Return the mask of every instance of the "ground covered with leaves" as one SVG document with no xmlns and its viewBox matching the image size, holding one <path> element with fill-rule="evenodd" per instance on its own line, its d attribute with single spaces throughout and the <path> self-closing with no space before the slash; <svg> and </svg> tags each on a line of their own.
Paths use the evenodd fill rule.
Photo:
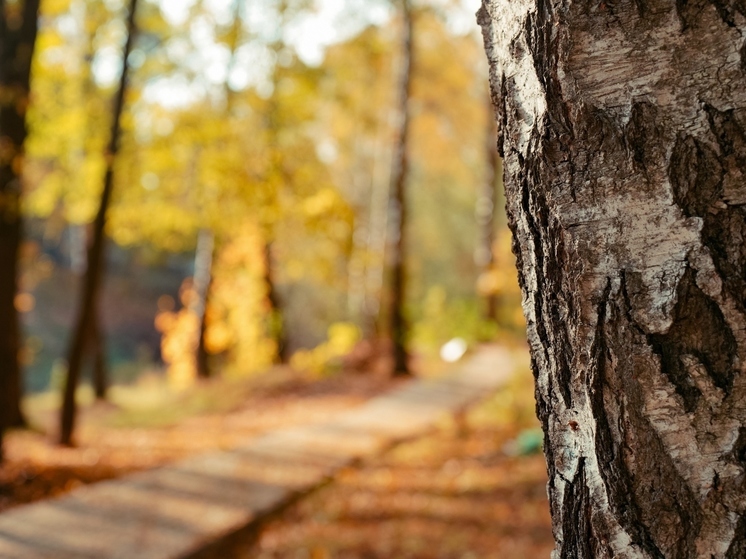
<svg viewBox="0 0 746 559">
<path fill-rule="evenodd" d="M 546 466 L 538 445 L 540 437 L 534 417 L 531 378 L 527 372 L 487 402 L 473 410 L 463 421 L 448 421 L 429 436 L 398 446 L 378 459 L 359 467 L 344 470 L 327 486 L 296 504 L 263 529 L 255 547 L 247 556 L 260 559 L 324 559 L 335 558 L 376 559 L 465 559 L 502 558 L 521 559 L 548 558 L 553 547 L 546 491 Z"/>
<path fill-rule="evenodd" d="M 546 495 L 546 471 L 534 414 L 531 375 L 525 370 L 497 394 L 461 418 L 447 418 L 428 436 L 397 446 L 376 459 L 342 471 L 330 483 L 290 507 L 263 526 L 248 557 L 261 559 L 282 558 L 326 559 L 331 558 L 389 559 L 546 558 L 553 547 Z M 276 369 L 265 375 L 241 381 L 213 381 L 176 396 L 154 380 L 112 391 L 112 402 L 85 406 L 75 449 L 54 445 L 56 418 L 54 401 L 41 398 L 29 402 L 28 415 L 35 429 L 9 433 L 6 448 L 8 461 L 0 467 L 0 510 L 57 495 L 79 486 L 160 465 L 198 453 L 234 447 L 261 433 L 304 423 L 325 421 L 401 383 L 378 373 L 347 372 L 320 378 L 284 369 Z"/>
<path fill-rule="evenodd" d="M 358 372 L 342 373 L 321 378 L 278 367 L 262 375 L 242 380 L 218 380 L 201 384 L 186 392 L 174 394 L 157 378 L 144 378 L 138 385 L 111 389 L 111 402 L 90 403 L 82 408 L 75 448 L 65 448 L 56 444 L 58 398 L 53 395 L 42 395 L 28 400 L 26 407 L 31 429 L 12 431 L 5 438 L 6 461 L 0 467 L 0 512 L 10 507 L 58 495 L 81 485 L 121 476 L 134 471 L 160 466 L 194 454 L 232 448 L 268 431 L 307 423 L 324 421 L 396 386 L 399 382 L 379 373 L 365 374 Z"/>
</svg>

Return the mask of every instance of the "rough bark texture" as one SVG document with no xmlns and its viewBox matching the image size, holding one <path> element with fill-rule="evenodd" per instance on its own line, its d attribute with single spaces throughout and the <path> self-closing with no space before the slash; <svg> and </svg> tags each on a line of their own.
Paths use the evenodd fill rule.
<svg viewBox="0 0 746 559">
<path fill-rule="evenodd" d="M 392 165 L 392 178 L 390 198 L 391 224 L 394 235 L 391 245 L 391 281 L 389 323 L 393 355 L 393 375 L 404 376 L 410 374 L 407 347 L 408 326 L 404 309 L 406 290 L 406 248 L 407 210 L 406 187 L 409 171 L 408 145 L 409 141 L 410 113 L 409 103 L 412 85 L 413 29 L 412 12 L 409 0 L 401 0 L 403 17 L 401 75 L 399 85 L 399 128 Z"/>
<path fill-rule="evenodd" d="M 30 69 L 36 37 L 39 0 L 30 0 L 9 6 L 4 0 L 0 0 L 0 459 L 1 455 L 2 433 L 5 427 L 23 424 L 23 418 L 20 411 L 21 373 L 18 357 L 20 345 L 20 330 L 18 317 L 14 302 L 17 290 L 17 265 L 21 231 L 20 197 L 21 193 L 21 173 L 23 162 L 23 146 L 27 131 L 25 117 L 29 99 Z"/>
<path fill-rule="evenodd" d="M 491 67 L 491 82 L 505 164 L 509 219 L 514 235 L 536 381 L 537 410 L 544 427 L 551 507 L 557 544 L 554 558 L 746 558 L 746 274 L 746 4 L 741 0 L 488 0 L 478 14 Z"/>
<path fill-rule="evenodd" d="M 68 354 L 68 370 L 64 389 L 60 423 L 60 443 L 64 445 L 72 445 L 76 414 L 75 394 L 80 378 L 85 351 L 92 338 L 91 334 L 102 282 L 105 251 L 105 235 L 106 215 L 112 195 L 114 182 L 114 164 L 119 148 L 121 132 L 121 121 L 127 88 L 129 67 L 127 60 L 133 44 L 135 35 L 135 17 L 138 0 L 130 0 L 129 13 L 127 23 L 127 37 L 123 51 L 123 69 L 118 90 L 114 102 L 111 133 L 106 155 L 106 167 L 100 204 L 93 225 L 92 238 L 88 248 L 87 266 L 83 282 L 80 304 Z"/>
</svg>

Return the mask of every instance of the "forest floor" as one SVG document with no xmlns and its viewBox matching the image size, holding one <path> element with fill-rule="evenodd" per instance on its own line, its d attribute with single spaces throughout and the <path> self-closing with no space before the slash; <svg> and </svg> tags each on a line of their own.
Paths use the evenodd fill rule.
<svg viewBox="0 0 746 559">
<path fill-rule="evenodd" d="M 527 370 L 486 402 L 473 409 L 461 423 L 446 422 L 430 435 L 398 446 L 378 458 L 360 466 L 343 470 L 332 482 L 286 510 L 265 526 L 250 557 L 268 558 L 465 558 L 511 557 L 531 559 L 548 556 L 553 546 L 546 496 L 546 472 L 543 458 L 530 441 L 537 425 L 533 413 L 532 380 Z M 0 467 L 0 510 L 64 493 L 78 486 L 165 464 L 195 454 L 234 447 L 262 433 L 301 424 L 324 421 L 400 384 L 383 374 L 346 371 L 321 379 L 278 367 L 267 374 L 239 381 L 210 381 L 183 395 L 168 397 L 154 380 L 111 395 L 118 404 L 94 403 L 83 408 L 76 448 L 62 448 L 52 443 L 56 416 L 52 400 L 42 398 L 29 402 L 28 415 L 35 429 L 10 432 L 6 440 L 7 462 Z M 135 399 L 140 407 L 125 405 Z"/>
</svg>

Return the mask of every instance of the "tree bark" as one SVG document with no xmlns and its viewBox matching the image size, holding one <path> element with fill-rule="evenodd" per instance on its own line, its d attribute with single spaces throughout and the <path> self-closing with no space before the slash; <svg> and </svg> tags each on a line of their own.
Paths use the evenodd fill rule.
<svg viewBox="0 0 746 559">
<path fill-rule="evenodd" d="M 94 309 L 93 318 L 90 325 L 90 330 L 88 342 L 90 344 L 88 351 L 92 359 L 92 378 L 95 398 L 98 400 L 106 400 L 108 387 L 108 372 L 106 358 L 106 347 L 105 343 L 106 339 L 103 329 L 102 321 Z"/>
<path fill-rule="evenodd" d="M 80 379 L 82 363 L 91 332 L 102 282 L 105 247 L 105 236 L 106 214 L 112 195 L 114 180 L 114 165 L 119 148 L 121 132 L 121 116 L 123 111 L 128 81 L 128 59 L 135 37 L 135 17 L 138 0 L 130 0 L 130 4 L 127 25 L 127 37 L 123 52 L 123 67 L 118 90 L 114 101 L 112 127 L 106 157 L 106 167 L 100 204 L 93 225 L 93 236 L 88 250 L 87 267 L 83 282 L 80 305 L 68 355 L 68 371 L 63 396 L 63 405 L 61 411 L 60 444 L 67 445 L 72 444 L 76 412 L 75 393 Z"/>
<path fill-rule="evenodd" d="M 402 38 L 402 52 L 401 73 L 399 87 L 399 127 L 393 162 L 390 205 L 392 228 L 394 235 L 391 246 L 391 278 L 389 320 L 389 328 L 392 341 L 393 363 L 393 375 L 398 376 L 410 375 L 407 346 L 408 326 L 404 306 L 406 298 L 406 244 L 407 212 L 406 187 L 409 171 L 408 145 L 409 141 L 410 116 L 409 103 L 412 87 L 413 29 L 412 11 L 409 0 L 401 0 L 403 21 Z"/>
<path fill-rule="evenodd" d="M 37 33 L 39 0 L 27 0 L 19 5 L 8 6 L 4 0 L 0 0 L 0 460 L 2 456 L 2 433 L 7 426 L 23 425 L 24 420 L 20 410 L 20 401 L 22 390 L 21 368 L 18 360 L 20 347 L 20 329 L 18 313 L 15 307 L 15 297 L 17 292 L 18 254 L 22 233 L 22 224 L 20 211 L 21 175 L 23 160 L 23 146 L 27 132 L 26 123 L 26 110 L 29 102 L 31 62 Z"/>
<path fill-rule="evenodd" d="M 746 164 L 746 4 L 717 0 L 622 0 L 598 2 L 559 0 L 487 0 L 479 14 L 491 71 L 490 77 L 504 161 L 509 220 L 514 236 L 536 384 L 537 412 L 543 424 L 556 548 L 553 558 L 715 558 L 746 558 Z"/>
</svg>

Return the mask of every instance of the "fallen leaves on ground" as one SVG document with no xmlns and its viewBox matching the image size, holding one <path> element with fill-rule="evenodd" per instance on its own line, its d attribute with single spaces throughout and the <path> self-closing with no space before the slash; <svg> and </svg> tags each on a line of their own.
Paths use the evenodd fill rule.
<svg viewBox="0 0 746 559">
<path fill-rule="evenodd" d="M 492 558 L 529 559 L 548 558 L 553 546 L 546 494 L 546 468 L 542 454 L 520 455 L 522 435 L 536 428 L 531 375 L 525 370 L 496 395 L 461 418 L 446 421 L 432 434 L 399 446 L 358 467 L 341 470 L 332 482 L 288 508 L 262 529 L 254 548 L 242 557 L 261 559 L 475 559 Z M 94 404 L 83 411 L 77 448 L 55 446 L 51 435 L 30 431 L 11 432 L 7 439 L 7 461 L 0 469 L 0 510 L 63 493 L 81 485 L 164 464 L 194 454 L 232 447 L 269 430 L 325 420 L 399 384 L 380 374 L 346 373 L 319 380 L 284 369 L 243 383 L 213 382 L 167 405 L 170 409 L 126 411 L 109 404 Z M 46 411 L 31 418 L 53 434 L 54 417 Z"/>
<path fill-rule="evenodd" d="M 535 559 L 549 557 L 553 544 L 546 492 L 546 465 L 540 452 L 524 456 L 514 456 L 515 441 L 525 430 L 535 428 L 530 374 L 522 378 L 471 413 L 464 424 L 451 423 L 429 436 L 400 446 L 363 466 L 342 471 L 333 482 L 290 508 L 262 530 L 256 545 L 245 557 L 260 559 L 488 559 Z"/>
<path fill-rule="evenodd" d="M 399 381 L 392 380 L 381 374 L 343 373 L 321 379 L 315 379 L 287 368 L 277 368 L 262 376 L 242 381 L 210 381 L 160 408 L 126 411 L 106 402 L 93 404 L 81 410 L 76 447 L 68 448 L 55 444 L 57 414 L 53 408 L 32 411 L 30 420 L 38 429 L 11 431 L 5 437 L 6 460 L 0 467 L 0 511 L 22 504 L 59 495 L 81 485 L 121 476 L 139 470 L 156 467 L 199 453 L 232 448 L 268 431 L 303 424 L 321 422 L 397 385 Z M 205 401 L 205 393 L 209 394 L 209 401 Z M 192 410 L 191 416 L 183 410 Z"/>
</svg>

